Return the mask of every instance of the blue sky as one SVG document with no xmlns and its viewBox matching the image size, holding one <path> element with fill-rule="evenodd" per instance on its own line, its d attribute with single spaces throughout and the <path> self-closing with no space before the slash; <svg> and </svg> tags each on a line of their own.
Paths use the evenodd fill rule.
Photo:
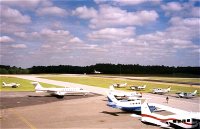
<svg viewBox="0 0 200 129">
<path fill-rule="evenodd" d="M 2 65 L 7 65 L 23 67 L 31 67 L 35 65 L 74 65 L 81 66 L 92 65 L 98 63 L 130 64 L 153 65 L 182 66 L 199 66 L 199 56 L 200 52 L 199 43 L 200 5 L 197 0 L 139 0 L 84 0 L 75 1 L 73 0 L 14 0 L 10 1 L 4 0 L 0 0 L 1 4 L 1 21 L 0 26 L 1 30 L 0 43 L 1 50 L 0 55 Z"/>
</svg>

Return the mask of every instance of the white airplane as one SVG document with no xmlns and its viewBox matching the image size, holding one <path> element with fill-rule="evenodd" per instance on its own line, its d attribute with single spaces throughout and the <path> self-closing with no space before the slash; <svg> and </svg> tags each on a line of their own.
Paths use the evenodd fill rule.
<svg viewBox="0 0 200 129">
<path fill-rule="evenodd" d="M 86 95 L 91 92 L 84 90 L 81 88 L 66 88 L 68 87 L 62 88 L 45 88 L 41 86 L 38 82 L 32 82 L 32 83 L 35 87 L 35 92 L 44 92 L 51 93 L 49 94 L 59 97 L 57 98 L 62 98 L 66 95 L 77 94 L 81 94 L 85 96 Z"/>
<path fill-rule="evenodd" d="M 20 86 L 20 84 L 14 83 L 8 83 L 8 84 L 4 82 L 1 83 L 3 83 L 2 87 L 9 87 L 16 88 Z"/>
<path fill-rule="evenodd" d="M 119 98 L 121 99 L 117 99 L 117 97 L 115 97 L 115 96 L 112 92 L 108 92 L 107 96 L 108 100 L 107 106 L 114 108 L 115 108 L 119 109 L 123 111 L 130 112 L 141 111 L 141 98 L 137 97 L 131 97 L 131 99 L 126 99 L 128 98 L 123 99 Z M 155 110 L 156 109 L 155 106 L 150 106 L 151 110 Z"/>
<path fill-rule="evenodd" d="M 166 89 L 158 88 L 154 88 L 152 91 L 152 93 L 157 94 L 162 94 L 160 95 L 167 93 L 171 90 L 171 87 L 170 87 Z"/>
<path fill-rule="evenodd" d="M 113 84 L 113 86 L 118 88 L 122 87 L 126 87 L 127 85 L 127 83 L 122 83 L 124 84 L 115 83 L 117 84 Z"/>
<path fill-rule="evenodd" d="M 135 92 L 131 92 L 119 91 L 115 90 L 115 89 L 112 84 L 109 88 L 109 92 L 111 93 L 116 97 L 120 99 L 120 97 L 123 98 L 131 99 L 133 97 L 142 97 L 142 93 Z"/>
<path fill-rule="evenodd" d="M 192 92 L 185 92 L 175 93 L 181 98 L 192 98 L 196 96 L 197 92 L 197 90 L 195 90 L 195 91 L 191 93 Z"/>
<path fill-rule="evenodd" d="M 169 115 L 161 115 L 160 113 L 152 112 L 152 110 L 150 110 L 150 108 L 146 100 L 142 100 L 141 111 L 141 118 L 140 120 L 144 123 L 148 123 L 153 124 L 159 126 L 163 128 L 188 128 L 186 129 L 193 128 L 197 128 L 199 127 L 200 113 L 191 113 L 184 111 L 186 112 L 179 112 L 173 113 Z M 131 115 L 131 116 L 135 117 L 135 114 Z"/>
<path fill-rule="evenodd" d="M 95 75 L 96 74 L 100 74 L 102 72 L 94 70 Z"/>
<path fill-rule="evenodd" d="M 144 90 L 146 87 L 146 85 L 142 85 L 144 86 L 131 86 L 130 89 L 135 90 Z"/>
</svg>

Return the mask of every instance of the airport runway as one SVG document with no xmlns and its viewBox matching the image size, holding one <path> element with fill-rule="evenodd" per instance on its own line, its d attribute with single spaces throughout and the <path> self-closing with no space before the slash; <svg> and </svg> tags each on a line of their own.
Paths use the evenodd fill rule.
<svg viewBox="0 0 200 129">
<path fill-rule="evenodd" d="M 200 112 L 200 97 L 198 97 L 190 99 L 178 98 L 172 95 L 169 95 L 169 103 L 166 103 L 166 99 L 165 101 L 166 95 L 158 95 L 147 93 L 143 93 L 143 97 L 147 98 L 151 98 L 148 101 L 148 102 L 161 104 L 172 107 L 181 109 L 186 111 L 195 112 Z M 60 81 L 52 80 L 41 78 L 39 78 L 37 77 L 42 75 L 15 75 L 13 76 L 17 77 L 30 80 L 52 84 L 60 86 L 75 87 L 80 87 L 84 89 L 88 90 L 94 93 L 105 95 L 107 95 L 106 94 L 108 90 L 107 88 L 96 87 L 92 86 L 85 85 L 72 83 L 68 82 L 64 82 Z M 71 76 L 70 75 L 67 75 L 67 76 Z M 71 75 L 72 76 L 74 76 L 75 75 Z M 84 75 L 79 75 L 82 76 Z M 76 76 L 78 76 L 77 74 Z"/>
</svg>

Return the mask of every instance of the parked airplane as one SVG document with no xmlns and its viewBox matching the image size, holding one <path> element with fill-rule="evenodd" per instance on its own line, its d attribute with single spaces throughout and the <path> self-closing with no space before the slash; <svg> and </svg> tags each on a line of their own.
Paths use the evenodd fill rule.
<svg viewBox="0 0 200 129">
<path fill-rule="evenodd" d="M 115 97 L 120 98 L 120 97 L 123 98 L 131 99 L 133 97 L 142 97 L 142 93 L 135 92 L 131 92 L 119 91 L 115 90 L 115 89 L 112 84 L 109 89 L 109 93 L 112 93 Z"/>
<path fill-rule="evenodd" d="M 195 90 L 195 91 L 191 93 L 192 92 L 185 92 L 175 93 L 181 98 L 191 98 L 195 97 L 196 93 L 197 95 L 197 90 Z"/>
<path fill-rule="evenodd" d="M 170 87 L 166 89 L 158 88 L 154 88 L 152 92 L 152 93 L 157 94 L 163 94 L 168 93 L 171 89 L 171 87 Z"/>
<path fill-rule="evenodd" d="M 62 98 L 66 95 L 77 94 L 83 94 L 84 96 L 90 92 L 85 90 L 84 90 L 81 88 L 66 88 L 68 87 L 62 88 L 45 88 L 41 86 L 38 82 L 34 82 L 32 83 L 35 87 L 35 91 L 38 92 L 46 92 L 52 94 L 50 95 L 54 95 L 58 97 L 58 98 Z"/>
<path fill-rule="evenodd" d="M 126 99 L 117 99 L 117 97 L 115 97 L 115 95 L 111 92 L 109 92 L 107 96 L 108 100 L 108 102 L 107 106 L 114 108 L 115 108 L 125 111 L 130 112 L 141 111 L 141 98 L 137 97 L 133 97 L 130 99 L 124 98 Z M 151 110 L 155 110 L 156 109 L 155 106 L 150 106 Z"/>
<path fill-rule="evenodd" d="M 100 74 L 102 72 L 94 70 L 95 75 L 96 74 Z"/>
<path fill-rule="evenodd" d="M 198 115 L 200 114 L 198 113 L 180 113 L 179 115 L 177 111 L 176 114 L 166 115 L 164 115 L 158 114 L 154 112 L 153 113 L 149 106 L 146 100 L 142 100 L 141 111 L 141 121 L 145 123 L 150 123 L 159 126 L 163 128 L 188 128 L 198 128 L 199 126 L 199 121 L 200 119 Z M 131 116 L 135 117 L 135 114 L 131 115 Z"/>
<path fill-rule="evenodd" d="M 14 83 L 8 83 L 8 84 L 4 82 L 1 83 L 3 83 L 2 87 L 9 87 L 16 88 L 20 86 L 20 84 Z"/>
<path fill-rule="evenodd" d="M 142 85 L 144 86 L 131 86 L 130 89 L 135 90 L 144 90 L 146 87 L 146 85 Z"/>
<path fill-rule="evenodd" d="M 113 86 L 118 88 L 122 87 L 126 87 L 127 85 L 127 83 L 122 83 L 124 84 L 115 83 L 117 84 L 113 84 Z"/>
</svg>

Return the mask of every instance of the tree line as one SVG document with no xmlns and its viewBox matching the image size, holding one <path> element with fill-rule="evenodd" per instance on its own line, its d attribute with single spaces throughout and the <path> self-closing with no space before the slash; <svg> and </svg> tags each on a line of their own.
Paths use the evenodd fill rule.
<svg viewBox="0 0 200 129">
<path fill-rule="evenodd" d="M 23 68 L 12 66 L 14 67 L 4 65 L 0 65 L 0 74 L 41 74 L 48 73 L 75 74 L 85 74 L 83 73 L 90 74 L 94 74 L 94 70 L 99 71 L 103 74 L 185 74 L 200 75 L 200 67 L 189 67 L 191 66 L 185 67 L 176 67 L 172 66 L 172 67 L 161 65 L 149 66 L 151 65 L 145 66 L 144 66 L 137 64 L 131 65 L 133 64 L 94 64 L 96 65 L 84 66 L 74 66 L 68 65 L 48 66 L 34 66 L 30 68 L 23 69 Z"/>
</svg>

